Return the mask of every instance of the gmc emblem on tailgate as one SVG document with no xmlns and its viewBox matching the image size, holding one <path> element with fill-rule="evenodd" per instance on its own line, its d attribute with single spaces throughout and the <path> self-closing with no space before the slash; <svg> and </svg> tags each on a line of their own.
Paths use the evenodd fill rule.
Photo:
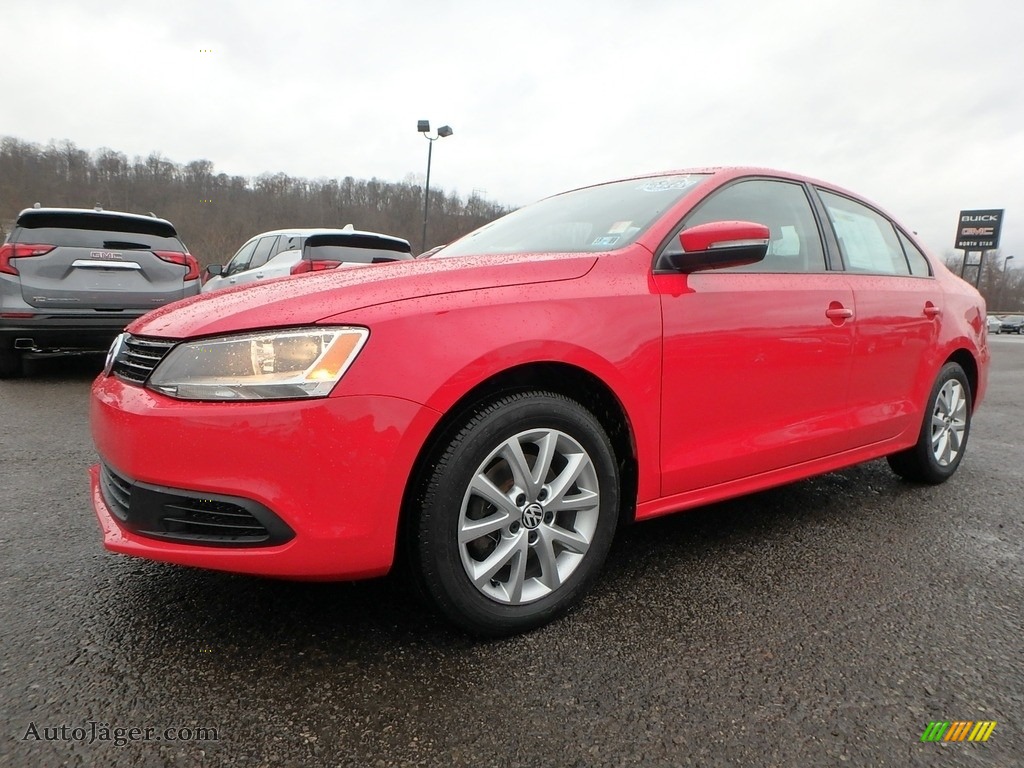
<svg viewBox="0 0 1024 768">
<path fill-rule="evenodd" d="M 123 260 L 123 256 L 121 253 L 109 251 L 95 251 L 90 251 L 90 258 L 102 260 Z"/>
</svg>

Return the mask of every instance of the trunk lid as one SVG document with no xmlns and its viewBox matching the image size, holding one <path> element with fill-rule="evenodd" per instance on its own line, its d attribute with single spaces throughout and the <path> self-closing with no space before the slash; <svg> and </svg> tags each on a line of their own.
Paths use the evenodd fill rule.
<svg viewBox="0 0 1024 768">
<path fill-rule="evenodd" d="M 29 210 L 20 217 L 11 241 L 53 246 L 52 250 L 41 255 L 16 259 L 23 300 L 30 306 L 49 309 L 69 308 L 82 309 L 150 309 L 184 297 L 187 266 L 163 260 L 158 254 L 184 254 L 186 250 L 171 226 L 163 220 L 105 214 L 40 212 L 36 217 Z"/>
</svg>

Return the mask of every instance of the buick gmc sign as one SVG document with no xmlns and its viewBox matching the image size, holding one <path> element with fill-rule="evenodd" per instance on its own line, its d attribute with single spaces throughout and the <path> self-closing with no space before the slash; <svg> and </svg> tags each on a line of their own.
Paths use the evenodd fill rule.
<svg viewBox="0 0 1024 768">
<path fill-rule="evenodd" d="M 1000 209 L 985 210 L 961 211 L 958 225 L 955 248 L 967 251 L 983 251 L 997 248 L 1004 210 Z"/>
</svg>

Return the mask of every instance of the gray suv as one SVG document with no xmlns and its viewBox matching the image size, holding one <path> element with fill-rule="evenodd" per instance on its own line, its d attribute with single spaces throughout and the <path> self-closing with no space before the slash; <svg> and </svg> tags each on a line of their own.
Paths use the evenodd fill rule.
<svg viewBox="0 0 1024 768">
<path fill-rule="evenodd" d="M 153 308 L 200 292 L 199 267 L 170 222 L 156 217 L 93 209 L 40 208 L 22 210 L 7 241 L 0 248 L 0 378 L 20 375 L 23 356 L 104 351 L 127 324 Z"/>
</svg>

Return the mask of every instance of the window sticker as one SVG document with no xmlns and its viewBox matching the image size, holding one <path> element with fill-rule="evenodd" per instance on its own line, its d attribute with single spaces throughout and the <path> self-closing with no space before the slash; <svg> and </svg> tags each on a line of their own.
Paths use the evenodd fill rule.
<svg viewBox="0 0 1024 768">
<path fill-rule="evenodd" d="M 607 231 L 607 234 L 612 235 L 620 235 L 628 230 L 632 222 L 630 221 L 620 221 L 611 225 Z"/>
<path fill-rule="evenodd" d="M 614 245 L 620 238 L 616 235 L 614 236 L 605 236 L 599 237 L 594 240 L 592 244 L 594 246 L 601 246 L 601 247 Z"/>
<path fill-rule="evenodd" d="M 850 267 L 857 270 L 891 272 L 891 261 L 888 248 L 875 222 L 866 217 L 831 207 L 830 211 L 836 233 L 844 247 Z"/>
<path fill-rule="evenodd" d="M 653 179 L 645 181 L 637 187 L 638 190 L 646 192 L 657 192 L 677 190 L 683 190 L 695 185 L 704 178 L 703 176 L 695 177 L 687 176 L 685 177 L 671 177 L 663 179 Z"/>
</svg>

